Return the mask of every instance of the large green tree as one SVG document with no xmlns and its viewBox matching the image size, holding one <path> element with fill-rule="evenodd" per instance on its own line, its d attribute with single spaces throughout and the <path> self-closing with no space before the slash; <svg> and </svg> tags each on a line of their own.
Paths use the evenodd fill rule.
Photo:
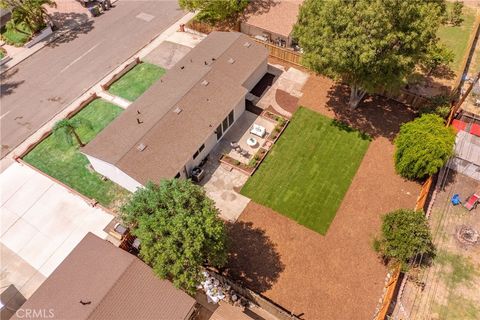
<svg viewBox="0 0 480 320">
<path fill-rule="evenodd" d="M 249 0 L 179 0 L 179 4 L 181 8 L 192 11 L 199 10 L 199 12 L 196 17 L 198 20 L 206 22 L 213 24 L 219 22 L 224 21 L 235 16 L 243 11 L 247 7 Z"/>
<path fill-rule="evenodd" d="M 212 200 L 207 198 L 202 188 L 187 180 L 174 179 L 161 181 L 160 184 L 149 183 L 143 188 L 136 191 L 128 203 L 121 208 L 121 216 L 123 221 L 132 228 L 132 232 L 141 242 L 140 254 L 144 261 L 152 266 L 158 277 L 171 279 L 176 286 L 185 290 L 190 293 L 194 293 L 196 287 L 202 279 L 202 266 L 206 265 L 220 267 L 226 263 L 227 257 L 227 237 L 224 223 L 219 219 L 217 210 Z"/>
<path fill-rule="evenodd" d="M 52 7 L 56 7 L 56 2 L 53 0 L 0 0 L 0 8 L 12 11 L 11 19 L 8 25 L 9 27 L 14 28 L 22 32 L 17 26 L 23 23 L 33 32 L 40 30 L 50 18 L 47 11 L 46 6 Z"/>
<path fill-rule="evenodd" d="M 426 258 L 434 255 L 435 251 L 429 226 L 426 218 L 424 212 L 404 209 L 398 209 L 383 216 L 381 233 L 380 237 L 374 240 L 374 249 L 381 254 L 384 258 L 400 265 L 404 271 L 417 255 L 422 255 Z"/>
<path fill-rule="evenodd" d="M 396 171 L 405 178 L 410 179 L 422 179 L 437 172 L 442 167 L 443 167 L 454 152 L 453 148 L 455 140 L 455 133 L 451 127 L 446 127 L 442 118 L 434 114 L 425 114 L 413 121 L 403 124 L 395 141 L 396 148 L 394 158 Z"/>
<path fill-rule="evenodd" d="M 384 89 L 397 89 L 425 56 L 431 46 L 438 42 L 436 33 L 445 10 L 445 0 L 410 0 L 406 1 L 392 0 L 306 0 L 300 10 L 298 21 L 294 29 L 294 34 L 304 52 L 302 59 L 304 65 L 314 71 L 348 83 L 351 88 L 350 100 L 349 104 L 352 109 L 356 108 L 366 93 Z"/>
</svg>

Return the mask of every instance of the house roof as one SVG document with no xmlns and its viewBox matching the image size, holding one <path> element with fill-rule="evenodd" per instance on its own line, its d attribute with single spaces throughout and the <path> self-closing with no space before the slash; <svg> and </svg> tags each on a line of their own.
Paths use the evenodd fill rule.
<svg viewBox="0 0 480 320">
<path fill-rule="evenodd" d="M 175 287 L 169 281 L 158 279 L 147 265 L 137 258 L 89 232 L 70 254 L 45 281 L 21 308 L 27 310 L 45 310 L 52 309 L 56 319 L 144 319 L 179 319 L 184 320 L 191 312 L 196 300 Z M 80 301 L 90 303 L 83 306 Z"/>
<path fill-rule="evenodd" d="M 174 177 L 182 166 L 186 164 L 196 151 L 247 92 L 243 85 L 255 70 L 266 60 L 268 53 L 264 47 L 251 41 L 249 37 L 236 32 L 213 32 L 193 49 L 116 119 L 81 151 L 86 154 L 115 165 L 140 183 Z M 146 146 L 142 152 L 137 149 L 140 144 Z M 181 109 L 180 113 L 174 112 L 177 108 Z M 208 85 L 204 85 L 204 80 L 208 81 Z"/>
<path fill-rule="evenodd" d="M 478 137 L 465 131 L 459 131 L 456 136 L 455 149 L 455 153 L 457 157 L 470 162 L 480 167 L 480 137 Z"/>
<path fill-rule="evenodd" d="M 248 24 L 282 36 L 289 37 L 297 21 L 297 17 L 299 12 L 300 6 L 303 2 L 303 0 L 276 0 L 271 3 L 268 8 L 259 9 L 252 13 L 246 15 L 245 22 Z"/>
</svg>

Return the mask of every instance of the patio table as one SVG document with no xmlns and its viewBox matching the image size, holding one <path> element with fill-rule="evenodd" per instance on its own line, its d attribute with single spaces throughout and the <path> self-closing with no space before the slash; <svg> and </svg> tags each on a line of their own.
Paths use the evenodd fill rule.
<svg viewBox="0 0 480 320">
<path fill-rule="evenodd" d="M 248 138 L 246 142 L 248 146 L 253 147 L 257 145 L 258 141 L 254 138 Z"/>
</svg>

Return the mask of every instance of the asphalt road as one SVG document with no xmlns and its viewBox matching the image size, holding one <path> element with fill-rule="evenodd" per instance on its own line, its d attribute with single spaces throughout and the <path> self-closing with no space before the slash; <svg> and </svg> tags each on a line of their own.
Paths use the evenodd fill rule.
<svg viewBox="0 0 480 320">
<path fill-rule="evenodd" d="M 160 0 L 140 1 L 119 0 L 113 9 L 101 16 L 91 20 L 78 29 L 57 40 L 22 62 L 1 77 L 1 95 L 0 108 L 1 112 L 0 133 L 2 158 L 80 95 L 140 49 L 156 36 L 161 33 L 185 13 L 178 8 L 178 2 L 174 0 L 164 1 Z"/>
</svg>

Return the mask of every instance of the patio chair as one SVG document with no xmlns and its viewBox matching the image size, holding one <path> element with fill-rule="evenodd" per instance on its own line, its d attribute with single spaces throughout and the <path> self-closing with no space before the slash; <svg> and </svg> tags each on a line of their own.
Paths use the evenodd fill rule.
<svg viewBox="0 0 480 320">
<path fill-rule="evenodd" d="M 475 209 L 476 205 L 477 206 L 480 199 L 480 196 L 474 193 L 467 199 L 463 205 L 466 209 L 470 211 L 474 209 Z"/>
<path fill-rule="evenodd" d="M 452 204 L 455 206 L 461 204 L 461 200 L 459 194 L 454 194 L 451 199 Z"/>
<path fill-rule="evenodd" d="M 249 156 L 249 152 L 246 150 L 241 150 L 240 153 L 242 156 L 248 158 Z"/>
<path fill-rule="evenodd" d="M 236 142 L 230 142 L 230 146 L 235 149 L 237 149 L 239 146 L 240 145 Z"/>
</svg>

